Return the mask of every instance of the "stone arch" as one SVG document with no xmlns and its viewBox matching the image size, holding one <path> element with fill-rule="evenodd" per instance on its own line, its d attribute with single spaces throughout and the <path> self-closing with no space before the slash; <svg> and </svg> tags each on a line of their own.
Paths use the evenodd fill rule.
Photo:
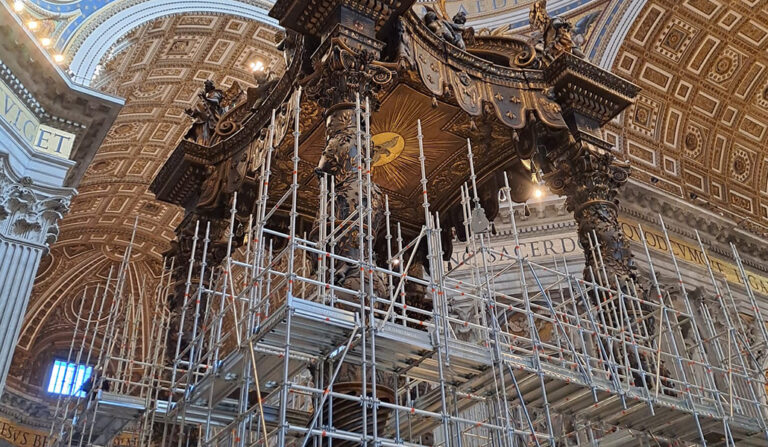
<svg viewBox="0 0 768 447">
<path fill-rule="evenodd" d="M 606 12 L 598 26 L 603 32 L 597 34 L 588 47 L 586 53 L 591 61 L 602 68 L 610 70 L 614 63 L 621 47 L 630 29 L 640 15 L 648 0 L 638 0 L 630 2 L 622 0 L 613 0 L 605 7 Z"/>
<path fill-rule="evenodd" d="M 225 14 L 245 18 L 276 27 L 278 22 L 268 16 L 267 9 L 269 5 L 265 3 L 260 5 L 230 0 L 145 0 L 136 2 L 130 6 L 121 9 L 108 7 L 88 19 L 82 26 L 78 35 L 69 42 L 66 51 L 71 57 L 69 67 L 70 75 L 77 83 L 87 86 L 91 84 L 97 67 L 104 57 L 120 38 L 132 30 L 153 20 L 168 16 L 191 13 L 214 14 Z"/>
</svg>

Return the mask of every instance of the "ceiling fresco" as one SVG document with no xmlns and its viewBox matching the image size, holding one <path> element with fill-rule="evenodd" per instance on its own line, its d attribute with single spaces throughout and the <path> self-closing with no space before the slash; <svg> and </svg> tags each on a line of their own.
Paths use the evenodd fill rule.
<svg viewBox="0 0 768 447">
<path fill-rule="evenodd" d="M 183 111 L 192 106 L 204 81 L 209 78 L 225 89 L 237 82 L 244 88 L 254 84 L 250 64 L 256 60 L 278 72 L 283 70 L 284 62 L 274 43 L 277 30 L 262 24 L 228 16 L 184 15 L 156 20 L 136 29 L 121 40 L 120 51 L 104 62 L 105 70 L 95 83 L 97 89 L 126 98 L 126 103 L 87 171 L 72 202 L 71 211 L 61 222 L 61 236 L 41 263 L 14 359 L 15 371 L 19 374 L 28 361 L 45 361 L 58 350 L 68 348 L 73 328 L 72 301 L 79 300 L 87 286 L 89 298 L 98 284 L 104 284 L 111 268 L 117 268 L 130 241 L 135 223 L 137 228 L 125 293 L 144 305 L 145 327 L 149 328 L 153 297 L 141 291 L 151 290 L 162 268 L 162 252 L 168 249 L 182 214 L 176 207 L 156 201 L 146 188 L 192 120 Z M 28 378 L 33 383 L 39 378 Z"/>
</svg>

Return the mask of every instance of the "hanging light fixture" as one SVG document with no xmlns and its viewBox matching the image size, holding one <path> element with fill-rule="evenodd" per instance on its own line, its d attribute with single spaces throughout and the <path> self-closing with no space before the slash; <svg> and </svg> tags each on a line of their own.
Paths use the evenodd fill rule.
<svg viewBox="0 0 768 447">
<path fill-rule="evenodd" d="M 535 164 L 531 158 L 527 166 L 531 173 L 531 180 L 534 185 L 532 196 L 537 200 L 543 198 L 545 195 L 545 185 L 543 179 L 543 174 L 539 168 Z"/>
</svg>

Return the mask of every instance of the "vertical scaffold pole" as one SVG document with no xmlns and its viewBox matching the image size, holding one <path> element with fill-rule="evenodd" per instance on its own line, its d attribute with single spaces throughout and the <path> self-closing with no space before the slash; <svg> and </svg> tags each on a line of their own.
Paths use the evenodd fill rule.
<svg viewBox="0 0 768 447">
<path fill-rule="evenodd" d="M 504 446 L 510 444 L 514 438 L 511 423 L 511 414 L 507 397 L 504 362 L 501 349 L 502 343 L 499 335 L 501 331 L 497 312 L 499 308 L 491 282 L 492 280 L 488 265 L 486 239 L 486 234 L 491 227 L 484 228 L 477 234 L 473 228 L 470 220 L 468 237 L 472 238 L 474 248 L 475 240 L 479 238 L 480 248 L 480 258 L 483 270 L 482 285 L 482 300 L 485 305 L 485 312 L 490 318 L 490 332 L 491 342 L 487 344 L 493 358 L 493 365 L 495 385 L 499 386 L 497 393 L 498 412 L 503 412 L 503 419 L 497 415 L 497 419 L 503 420 L 505 433 L 499 437 Z M 467 137 L 467 154 L 470 171 L 470 181 L 472 185 L 472 202 L 474 207 L 469 206 L 470 191 L 466 189 L 467 199 L 467 208 L 465 216 L 471 219 L 486 219 L 485 212 L 481 206 L 478 192 L 471 140 Z M 538 446 L 538 440 L 533 429 L 531 435 Z M 516 378 L 510 369 L 511 379 L 515 384 Z M 476 248 L 473 253 L 477 255 Z M 478 286 L 480 277 L 478 273 Z"/>
<path fill-rule="evenodd" d="M 704 362 L 708 364 L 710 363 L 707 352 L 704 345 L 693 307 L 690 300 L 687 288 L 683 280 L 681 271 L 664 221 L 659 213 L 659 220 L 670 255 L 672 259 L 678 282 L 681 288 L 681 292 L 686 312 L 690 319 L 693 335 L 699 354 Z M 711 368 L 704 368 L 707 386 L 715 395 L 715 401 L 721 415 L 725 415 L 722 405 L 720 393 L 713 373 Z"/>
<path fill-rule="evenodd" d="M 190 339 L 189 346 L 184 350 L 188 352 L 188 357 L 185 383 L 186 387 L 183 393 L 184 399 L 190 391 L 193 384 L 193 380 L 197 377 L 196 372 L 198 368 L 195 346 L 197 337 L 197 329 L 200 318 L 200 309 L 204 286 L 208 249 L 210 241 L 210 220 L 206 224 L 206 228 L 200 265 L 200 276 L 195 294 L 192 334 Z M 186 416 L 187 406 L 185 401 L 181 407 L 181 423 L 179 427 L 178 447 L 181 447 L 185 437 L 184 432 L 184 428 L 186 421 Z M 192 257 L 195 257 L 193 252 Z"/>
<path fill-rule="evenodd" d="M 638 225 L 639 231 L 648 263 L 651 277 L 659 300 L 661 304 L 661 317 L 667 324 L 669 344 L 672 346 L 673 352 L 685 389 L 683 390 L 687 398 L 689 407 L 693 414 L 700 440 L 703 446 L 706 447 L 707 442 L 701 426 L 699 415 L 691 391 L 691 387 L 686 374 L 684 365 L 681 358 L 673 328 L 669 319 L 668 312 L 664 305 L 664 300 L 660 285 L 657 279 L 653 261 L 650 255 L 649 249 L 642 226 Z M 660 333 L 658 339 L 659 346 L 662 340 L 662 334 Z"/>
<path fill-rule="evenodd" d="M 114 347 L 117 337 L 118 313 L 122 305 L 123 293 L 126 278 L 130 265 L 132 250 L 137 230 L 138 222 L 138 215 L 135 220 L 129 244 L 124 254 L 118 274 L 113 301 L 112 311 L 108 320 L 104 342 L 109 338 L 110 341 L 104 353 L 104 345 L 99 353 L 99 360 L 97 363 L 97 374 L 100 368 L 100 375 L 94 378 L 93 383 L 94 389 L 101 389 L 105 380 Z M 98 411 L 99 405 L 99 400 L 94 401 L 95 397 L 98 393 L 88 393 L 86 408 L 91 408 L 89 411 L 95 416 Z M 90 445 L 95 425 L 92 420 L 87 438 L 81 435 L 78 445 L 82 446 L 85 440 L 86 445 Z M 85 415 L 84 420 L 86 424 L 89 422 L 88 415 Z M 72 439 L 74 432 L 70 432 L 70 444 Z M 124 320 L 123 325 L 127 325 Z"/>
<path fill-rule="evenodd" d="M 364 259 L 364 233 L 364 220 L 367 208 L 363 199 L 363 176 L 362 169 L 363 159 L 362 134 L 361 130 L 362 122 L 361 104 L 359 93 L 356 93 L 355 108 L 356 142 L 355 146 L 354 161 L 356 176 L 357 195 L 358 257 L 359 277 L 358 296 L 360 319 L 365 329 L 361 333 L 361 351 L 362 363 L 361 374 L 362 388 L 361 392 L 362 412 L 362 434 L 361 443 L 364 447 L 368 445 L 368 385 L 367 375 L 369 366 L 368 351 L 368 339 L 369 331 L 365 300 L 365 291 L 366 277 Z"/>
<path fill-rule="evenodd" d="M 511 190 L 506 172 L 504 172 L 505 188 L 505 194 L 507 198 L 507 204 L 509 209 L 515 246 L 514 247 L 515 258 L 519 269 L 521 291 L 530 332 L 534 355 L 533 360 L 534 367 L 540 372 L 539 346 L 538 335 L 533 318 L 533 313 L 530 306 L 530 300 L 527 283 L 525 277 L 524 260 L 520 245 L 519 236 L 513 204 L 511 197 Z M 521 406 L 521 411 L 531 432 L 531 436 L 538 447 L 540 444 L 529 412 L 515 375 L 511 365 L 507 365 L 510 375 L 512 379 L 514 388 Z M 554 436 L 552 429 L 551 417 L 548 408 L 546 414 L 550 440 L 554 444 Z M 546 394 L 542 376 L 539 375 L 541 388 L 544 395 Z M 494 319 L 493 326 L 497 324 Z"/>
<path fill-rule="evenodd" d="M 419 150 L 419 158 L 421 178 L 422 195 L 423 199 L 422 204 L 424 212 L 427 247 L 429 259 L 429 274 L 430 278 L 428 287 L 428 291 L 432 293 L 433 300 L 433 313 L 435 321 L 434 342 L 438 357 L 438 369 L 441 400 L 441 422 L 444 438 L 447 443 L 450 438 L 449 415 L 447 408 L 447 398 L 445 388 L 444 364 L 443 351 L 441 346 L 440 323 L 446 324 L 440 321 L 440 312 L 434 312 L 439 306 L 435 304 L 438 300 L 435 283 L 436 267 L 436 263 L 442 262 L 434 256 L 435 250 L 431 224 L 431 217 L 429 209 L 430 205 L 428 200 L 427 181 L 425 166 L 425 160 L 421 120 L 417 120 L 417 135 Z M 418 248 L 414 246 L 414 251 Z"/>
<path fill-rule="evenodd" d="M 698 231 L 695 231 L 696 237 L 705 262 L 710 279 L 716 294 L 717 301 L 726 321 L 728 336 L 728 350 L 729 354 L 725 360 L 730 364 L 731 360 L 730 349 L 731 351 L 731 333 L 733 326 L 730 318 L 723 302 L 721 290 L 715 277 L 713 272 L 708 254 L 699 235 Z M 729 386 L 731 390 L 729 393 L 730 400 L 729 411 L 729 415 L 724 415 L 723 420 L 726 437 L 726 445 L 736 445 L 734 438 L 731 434 L 729 421 L 733 416 L 733 372 L 730 365 L 727 370 Z"/>
<path fill-rule="evenodd" d="M 91 356 L 98 337 L 101 320 L 101 318 L 111 282 L 114 266 L 110 266 L 107 281 L 103 291 L 99 307 L 98 315 L 99 317 L 96 322 L 93 335 L 86 355 L 85 364 L 89 365 Z M 96 378 L 97 377 L 93 377 L 94 372 L 92 370 L 92 383 L 94 387 Z M 79 394 L 77 396 L 76 407 L 79 403 L 81 398 Z M 104 340 L 102 337 L 102 350 L 104 345 Z M 97 366 L 101 363 L 97 361 L 96 364 Z M 94 300 L 97 298 L 94 294 Z M 89 395 L 84 398 L 88 399 Z"/>
<path fill-rule="evenodd" d="M 287 275 L 288 281 L 288 287 L 286 299 L 286 325 L 285 344 L 283 352 L 283 368 L 282 387 L 280 397 L 279 422 L 279 432 L 278 447 L 285 447 L 289 424 L 287 420 L 288 393 L 290 388 L 289 375 L 291 328 L 293 308 L 293 289 L 295 277 L 294 267 L 296 244 L 295 238 L 296 232 L 298 178 L 299 148 L 300 136 L 301 86 L 296 93 L 294 128 L 294 138 L 293 163 L 291 193 L 292 198 L 289 229 L 289 246 L 288 271 Z"/>
<path fill-rule="evenodd" d="M 168 416 L 171 414 L 173 399 L 176 389 L 176 378 L 181 360 L 181 343 L 183 335 L 183 331 L 187 310 L 190 304 L 190 292 L 192 277 L 192 272 L 194 268 L 194 262 L 198 239 L 199 227 L 200 222 L 196 221 L 194 234 L 192 240 L 192 248 L 188 264 L 188 268 L 183 299 L 176 344 L 176 349 L 171 374 L 170 388 L 166 404 L 166 411 Z M 163 434 L 161 442 L 161 446 L 165 447 L 166 443 L 167 433 L 170 417 L 165 417 L 164 423 Z"/>
<path fill-rule="evenodd" d="M 58 387 L 60 391 L 57 396 L 57 403 L 55 409 L 54 416 L 49 433 L 49 437 L 53 436 L 53 431 L 57 421 L 60 404 L 64 397 L 65 405 L 63 409 L 62 422 L 59 432 L 58 437 L 62 436 L 66 424 L 70 398 L 71 398 L 71 384 L 69 392 L 65 393 L 64 386 L 66 380 L 67 370 L 71 362 L 75 343 L 79 330 L 79 325 L 82 318 L 82 309 L 88 289 L 86 286 L 83 291 L 79 308 L 76 318 L 76 323 L 72 339 L 71 341 L 63 374 L 60 367 L 52 381 L 55 385 L 54 391 Z M 61 376 L 61 385 L 59 388 L 59 376 Z M 85 341 L 85 337 L 83 337 L 83 342 Z M 77 371 L 74 372 L 76 376 Z M 74 376 L 73 381 L 74 384 Z"/>
<path fill-rule="evenodd" d="M 373 439 L 374 447 L 379 446 L 378 433 L 378 414 L 379 404 L 377 392 L 376 347 L 376 335 L 375 312 L 376 298 L 374 288 L 374 258 L 373 249 L 374 243 L 372 231 L 373 221 L 372 184 L 371 147 L 370 116 L 370 100 L 366 96 L 365 103 L 365 178 L 366 200 L 365 213 L 367 220 L 367 230 L 366 239 L 367 247 L 365 263 L 368 273 L 368 299 L 369 305 L 367 329 L 370 333 L 370 349 L 371 395 Z M 363 319 L 365 309 L 363 307 Z M 361 257 L 363 252 L 361 247 Z"/>
</svg>

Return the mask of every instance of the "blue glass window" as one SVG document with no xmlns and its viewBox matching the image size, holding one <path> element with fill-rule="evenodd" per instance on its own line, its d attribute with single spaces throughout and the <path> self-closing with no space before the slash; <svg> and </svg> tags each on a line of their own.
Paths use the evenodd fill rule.
<svg viewBox="0 0 768 447">
<path fill-rule="evenodd" d="M 73 395 L 82 397 L 85 395 L 81 390 L 83 383 L 90 378 L 92 371 L 92 367 L 85 365 L 79 365 L 72 363 L 68 363 L 64 361 L 56 360 L 53 365 L 47 389 L 48 392 L 56 394 Z"/>
</svg>

